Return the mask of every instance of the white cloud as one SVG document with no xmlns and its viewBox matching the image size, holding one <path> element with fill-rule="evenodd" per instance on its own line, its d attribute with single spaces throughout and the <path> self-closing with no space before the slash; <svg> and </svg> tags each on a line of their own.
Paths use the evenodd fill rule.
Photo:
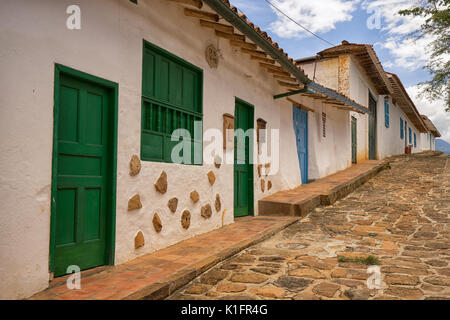
<svg viewBox="0 0 450 320">
<path fill-rule="evenodd" d="M 390 68 L 396 66 L 412 71 L 416 70 L 425 66 L 430 59 L 430 53 L 428 49 L 432 38 L 428 36 L 418 39 L 414 39 L 403 37 L 393 36 L 395 37 L 388 37 L 382 46 L 390 51 L 393 60 L 384 61 L 384 66 Z"/>
<path fill-rule="evenodd" d="M 361 6 L 369 12 L 378 14 L 381 19 L 381 30 L 386 32 L 388 36 L 382 47 L 388 49 L 393 59 L 383 62 L 385 67 L 400 67 L 412 71 L 422 68 L 429 61 L 430 53 L 428 49 L 431 43 L 434 39 L 432 35 L 427 35 L 417 40 L 410 36 L 413 32 L 418 31 L 426 19 L 422 17 L 400 16 L 397 11 L 410 8 L 420 1 L 416 0 L 379 0 L 371 1 L 365 0 Z"/>
<path fill-rule="evenodd" d="M 319 1 L 309 0 L 272 0 L 271 2 L 278 8 L 294 20 L 313 32 L 327 32 L 335 28 L 336 23 L 341 22 L 352 20 L 352 12 L 357 9 L 356 5 L 360 0 L 323 0 Z M 307 32 L 273 8 L 271 9 L 277 14 L 277 20 L 270 25 L 270 28 L 274 33 L 283 38 L 302 38 L 309 35 Z"/>
<path fill-rule="evenodd" d="M 406 35 L 415 31 L 424 23 L 425 19 L 421 17 L 402 16 L 397 13 L 401 10 L 410 8 L 421 1 L 415 0 L 373 0 L 369 1 L 365 0 L 361 5 L 361 7 L 369 12 L 378 12 L 383 20 L 382 30 L 386 30 L 389 34 Z"/>
<path fill-rule="evenodd" d="M 409 95 L 415 104 L 420 114 L 424 114 L 427 115 L 439 131 L 442 137 L 440 137 L 450 143 L 450 112 L 445 112 L 444 110 L 446 105 L 444 99 L 439 100 L 430 102 L 424 97 L 419 97 L 420 88 L 417 85 L 406 88 Z"/>
</svg>

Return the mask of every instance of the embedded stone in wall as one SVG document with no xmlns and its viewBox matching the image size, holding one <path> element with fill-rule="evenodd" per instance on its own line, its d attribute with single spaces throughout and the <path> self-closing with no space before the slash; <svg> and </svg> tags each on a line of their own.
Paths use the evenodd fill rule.
<svg viewBox="0 0 450 320">
<path fill-rule="evenodd" d="M 167 175 L 165 171 L 163 171 L 155 184 L 155 189 L 162 194 L 165 194 L 167 190 Z"/>
<path fill-rule="evenodd" d="M 135 176 L 139 173 L 141 169 L 141 165 L 139 157 L 137 155 L 133 155 L 131 158 L 130 163 L 130 173 L 129 171 L 130 176 Z"/>
<path fill-rule="evenodd" d="M 143 234 L 141 231 L 139 231 L 135 238 L 135 249 L 137 249 L 143 246 L 144 246 L 145 242 Z"/>
<path fill-rule="evenodd" d="M 265 190 L 265 180 L 263 179 L 261 179 L 261 191 L 264 192 Z"/>
<path fill-rule="evenodd" d="M 219 169 L 221 167 L 222 159 L 220 156 L 216 155 L 214 159 L 214 164 L 217 169 Z"/>
<path fill-rule="evenodd" d="M 265 174 L 267 177 L 270 172 L 270 168 L 271 164 L 270 163 L 266 163 L 268 164 L 265 164 Z"/>
<path fill-rule="evenodd" d="M 221 209 L 221 202 L 219 194 L 216 194 L 215 207 L 215 208 L 218 213 Z"/>
<path fill-rule="evenodd" d="M 206 219 L 210 218 L 212 214 L 212 209 L 210 204 L 209 203 L 207 204 L 201 208 L 201 216 Z"/>
<path fill-rule="evenodd" d="M 156 213 L 155 212 L 153 219 L 153 224 L 155 231 L 159 233 L 162 229 L 162 223 L 160 218 L 158 214 Z"/>
<path fill-rule="evenodd" d="M 197 203 L 199 200 L 199 196 L 198 192 L 194 190 L 194 191 L 191 192 L 190 195 L 191 200 L 195 203 Z"/>
<path fill-rule="evenodd" d="M 140 201 L 140 196 L 138 193 L 131 198 L 129 199 L 128 204 L 128 211 L 130 211 L 142 208 L 141 199 Z"/>
<path fill-rule="evenodd" d="M 212 185 L 214 184 L 216 179 L 215 175 L 213 171 L 209 171 L 207 175 L 208 175 L 208 179 L 210 184 Z"/>
<path fill-rule="evenodd" d="M 258 173 L 258 177 L 262 177 L 261 176 L 262 165 L 258 165 L 257 169 Z"/>
<path fill-rule="evenodd" d="M 189 210 L 184 210 L 181 217 L 181 224 L 184 229 L 188 229 L 190 225 L 190 223 L 191 215 Z"/>
<path fill-rule="evenodd" d="M 178 199 L 176 197 L 171 199 L 168 202 L 168 206 L 172 213 L 175 213 L 177 208 L 178 203 Z"/>
<path fill-rule="evenodd" d="M 272 187 L 272 182 L 270 181 L 268 181 L 267 188 L 267 190 L 270 190 Z"/>
</svg>

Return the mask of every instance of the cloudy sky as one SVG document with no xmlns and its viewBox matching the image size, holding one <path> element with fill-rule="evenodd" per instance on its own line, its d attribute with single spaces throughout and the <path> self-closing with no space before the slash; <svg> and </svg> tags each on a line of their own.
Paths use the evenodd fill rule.
<svg viewBox="0 0 450 320">
<path fill-rule="evenodd" d="M 400 78 L 421 114 L 426 114 L 433 122 L 441 133 L 443 139 L 450 143 L 450 112 L 444 112 L 444 100 L 431 102 L 418 96 L 419 89 L 416 84 L 430 78 L 429 74 L 423 68 L 430 54 L 427 49 L 433 38 L 425 37 L 418 40 L 412 39 L 409 35 L 420 27 L 423 21 L 421 18 L 401 17 L 397 12 L 414 4 L 415 0 L 268 0 L 291 18 L 319 36 L 335 45 L 339 45 L 343 39 L 354 43 L 372 43 L 385 70 L 397 74 Z M 248 18 L 271 36 L 288 53 L 290 57 L 297 58 L 312 56 L 318 52 L 332 45 L 311 35 L 277 11 L 264 0 L 230 0 L 240 11 L 246 14 Z"/>
</svg>

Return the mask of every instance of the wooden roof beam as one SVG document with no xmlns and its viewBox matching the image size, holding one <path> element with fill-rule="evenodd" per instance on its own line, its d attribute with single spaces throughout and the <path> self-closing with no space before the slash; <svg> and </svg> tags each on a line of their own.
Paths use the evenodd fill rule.
<svg viewBox="0 0 450 320">
<path fill-rule="evenodd" d="M 333 105 L 333 106 L 335 105 L 342 106 L 346 105 L 344 103 L 340 102 L 323 101 L 323 103 L 329 105 Z"/>
<path fill-rule="evenodd" d="M 273 70 L 268 68 L 265 69 L 265 70 L 270 73 L 283 76 L 283 75 L 286 76 L 290 76 L 290 73 L 282 71 Z"/>
<path fill-rule="evenodd" d="M 219 21 L 219 15 L 217 14 L 207 12 L 193 9 L 186 8 L 184 9 L 184 13 L 187 17 L 188 16 L 199 18 L 210 21 L 217 22 Z"/>
<path fill-rule="evenodd" d="M 263 67 L 273 70 L 282 72 L 286 72 L 289 73 L 282 67 L 270 64 L 266 64 L 266 63 L 261 62 L 259 63 L 261 67 Z"/>
<path fill-rule="evenodd" d="M 210 21 L 206 20 L 200 19 L 200 25 L 204 27 L 211 28 L 224 33 L 233 34 L 234 32 L 234 28 L 231 26 L 223 24 Z"/>
<path fill-rule="evenodd" d="M 244 35 L 236 34 L 231 34 L 223 32 L 216 30 L 215 31 L 216 36 L 224 38 L 231 40 L 241 41 L 243 42 L 245 41 L 245 37 Z M 241 50 L 243 50 L 242 47 Z"/>
<path fill-rule="evenodd" d="M 230 44 L 233 46 L 243 48 L 250 50 L 256 50 L 257 48 L 257 46 L 255 44 L 242 41 L 232 40 L 230 40 Z"/>
<path fill-rule="evenodd" d="M 254 50 L 250 50 L 245 48 L 241 48 L 241 52 L 249 54 L 260 57 L 265 58 L 266 58 L 267 54 L 263 51 Z"/>
<path fill-rule="evenodd" d="M 302 87 L 298 84 L 294 83 L 290 83 L 282 81 L 277 81 L 280 86 L 282 86 L 295 89 L 301 89 Z"/>
<path fill-rule="evenodd" d="M 274 64 L 275 62 L 275 60 L 268 58 L 252 55 L 251 56 L 251 60 L 262 61 L 262 62 Z"/>
<path fill-rule="evenodd" d="M 286 98 L 289 102 L 293 103 L 293 104 L 301 109 L 311 112 L 316 112 L 313 109 L 309 108 L 298 102 L 297 102 L 294 100 L 288 97 Z"/>
<path fill-rule="evenodd" d="M 288 81 L 293 82 L 297 81 L 297 79 L 291 76 L 288 76 L 275 74 L 273 76 L 275 79 Z"/>
<path fill-rule="evenodd" d="M 199 9 L 201 9 L 203 6 L 203 2 L 200 0 L 168 0 L 175 2 L 188 5 L 193 6 Z"/>
</svg>

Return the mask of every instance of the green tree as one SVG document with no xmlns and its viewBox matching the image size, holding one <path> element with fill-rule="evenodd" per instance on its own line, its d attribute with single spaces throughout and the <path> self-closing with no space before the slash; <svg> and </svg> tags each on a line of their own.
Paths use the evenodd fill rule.
<svg viewBox="0 0 450 320">
<path fill-rule="evenodd" d="M 421 0 L 420 4 L 409 9 L 399 11 L 399 14 L 404 16 L 421 17 L 425 17 L 425 22 L 420 26 L 420 30 L 413 35 L 416 37 L 422 37 L 426 35 L 431 35 L 434 39 L 430 45 L 431 58 L 425 67 L 431 75 L 431 79 L 427 81 L 420 83 L 422 89 L 421 93 L 431 100 L 436 100 L 444 97 L 446 104 L 445 111 L 450 111 L 450 63 L 449 59 L 450 55 L 450 0 Z"/>
</svg>

